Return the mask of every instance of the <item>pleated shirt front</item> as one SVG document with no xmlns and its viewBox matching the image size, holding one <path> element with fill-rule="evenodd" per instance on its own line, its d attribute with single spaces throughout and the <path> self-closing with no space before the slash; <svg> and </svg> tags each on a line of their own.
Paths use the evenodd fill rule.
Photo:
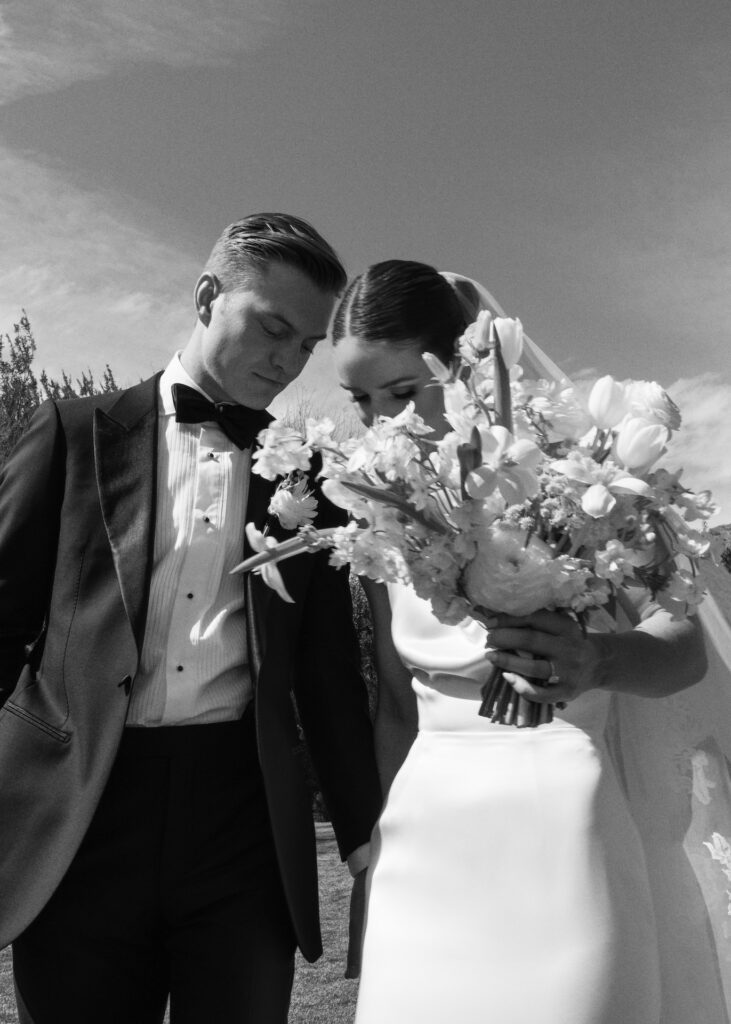
<svg viewBox="0 0 731 1024">
<path fill-rule="evenodd" d="M 134 681 L 127 724 L 141 726 L 213 723 L 238 719 L 251 698 L 252 690 L 248 668 L 243 576 L 228 573 L 242 559 L 251 452 L 238 449 L 214 423 L 186 424 L 176 422 L 171 390 L 173 383 L 185 384 L 203 393 L 186 373 L 177 353 L 160 379 L 160 405 L 154 550 L 149 605 L 139 671 Z"/>
</svg>

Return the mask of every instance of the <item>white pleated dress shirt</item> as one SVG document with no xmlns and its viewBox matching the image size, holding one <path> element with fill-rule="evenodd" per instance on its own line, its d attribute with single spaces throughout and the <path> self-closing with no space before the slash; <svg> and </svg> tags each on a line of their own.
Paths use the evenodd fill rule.
<svg viewBox="0 0 731 1024">
<path fill-rule="evenodd" d="M 174 383 L 186 384 L 208 397 L 184 370 L 177 353 L 160 378 L 155 535 L 149 605 L 139 670 L 134 682 L 126 724 L 135 728 L 237 721 L 254 695 L 248 664 L 243 575 L 228 572 L 243 559 L 243 543 L 250 468 L 250 451 L 238 449 L 215 423 L 177 424 L 171 389 Z M 353 877 L 368 866 L 371 844 L 363 844 L 346 858 Z"/>
<path fill-rule="evenodd" d="M 177 424 L 171 391 L 173 383 L 185 384 L 204 394 L 184 370 L 177 353 L 160 378 L 159 399 L 160 406 L 154 548 L 149 605 L 139 671 L 134 681 L 127 724 L 147 727 L 224 722 L 238 719 L 251 699 L 252 685 L 248 668 L 243 575 L 228 572 L 243 559 L 243 543 L 251 452 L 239 449 L 215 423 Z"/>
</svg>

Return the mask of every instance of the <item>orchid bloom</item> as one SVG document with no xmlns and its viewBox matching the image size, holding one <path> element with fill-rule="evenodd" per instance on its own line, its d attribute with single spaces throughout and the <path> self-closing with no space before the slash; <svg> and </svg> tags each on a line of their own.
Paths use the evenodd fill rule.
<svg viewBox="0 0 731 1024">
<path fill-rule="evenodd" d="M 280 572 L 274 561 L 261 565 L 256 571 L 261 575 L 264 582 L 279 595 L 281 599 L 288 603 L 294 603 L 293 598 L 289 595 Z M 279 546 L 277 540 L 257 529 L 253 523 L 247 523 L 245 530 L 247 539 L 252 549 L 258 553 L 269 552 Z"/>
<path fill-rule="evenodd" d="M 508 504 L 519 504 L 538 493 L 539 483 L 535 470 L 542 457 L 537 445 L 526 439 L 515 440 L 513 435 L 502 426 L 494 426 L 480 431 L 482 450 L 483 464 L 467 475 L 466 490 L 472 498 L 486 498 L 497 488 Z"/>
<path fill-rule="evenodd" d="M 645 497 L 651 495 L 651 487 L 646 481 L 628 474 L 611 463 L 600 466 L 590 456 L 575 453 L 565 459 L 553 461 L 551 469 L 573 481 L 587 485 L 587 489 L 583 492 L 581 502 L 583 511 L 592 518 L 601 518 L 608 514 L 616 506 L 616 494 L 633 494 L 640 497 Z"/>
</svg>

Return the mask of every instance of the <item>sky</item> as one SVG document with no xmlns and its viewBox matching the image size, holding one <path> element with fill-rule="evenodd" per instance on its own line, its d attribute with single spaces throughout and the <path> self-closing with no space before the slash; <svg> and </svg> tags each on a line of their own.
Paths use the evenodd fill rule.
<svg viewBox="0 0 731 1024">
<path fill-rule="evenodd" d="M 38 368 L 100 374 L 108 362 L 120 383 L 132 383 L 163 366 L 193 329 L 192 286 L 221 228 L 246 213 L 280 209 L 306 216 L 332 242 L 353 274 L 380 258 L 415 258 L 480 279 L 568 373 L 658 379 L 682 405 L 688 430 L 674 450 L 693 486 L 713 486 L 731 521 L 731 418 L 731 63 L 731 6 L 727 0 L 613 0 L 268 0 L 0 0 L 0 332 L 7 332 L 26 309 L 38 343 Z M 337 387 L 324 344 L 294 390 L 323 406 L 336 400 Z"/>
</svg>

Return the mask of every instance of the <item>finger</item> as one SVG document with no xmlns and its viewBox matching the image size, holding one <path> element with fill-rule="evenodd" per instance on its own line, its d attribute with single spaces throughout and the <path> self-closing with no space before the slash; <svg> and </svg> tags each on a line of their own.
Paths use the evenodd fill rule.
<svg viewBox="0 0 731 1024">
<path fill-rule="evenodd" d="M 523 629 L 530 628 L 542 631 L 553 636 L 574 636 L 581 633 L 580 627 L 573 617 L 567 612 L 563 610 L 554 611 L 542 609 L 525 616 L 512 616 L 504 614 L 488 613 L 480 618 L 490 629 L 497 628 L 518 628 Z"/>
<path fill-rule="evenodd" d="M 486 644 L 491 647 L 509 650 L 521 649 L 540 656 L 554 659 L 558 657 L 566 643 L 563 639 L 545 632 L 535 630 L 531 628 L 517 628 L 501 627 L 488 630 L 486 637 Z"/>
<path fill-rule="evenodd" d="M 573 695 L 572 688 L 561 683 L 551 686 L 541 686 L 531 682 L 522 675 L 506 672 L 504 676 L 517 693 L 529 700 L 541 704 L 556 704 L 560 702 L 567 702 Z"/>
<path fill-rule="evenodd" d="M 556 675 L 553 660 L 541 658 L 536 659 L 521 652 L 497 650 L 488 650 L 485 654 L 486 660 L 505 671 L 512 672 L 531 678 L 537 678 L 546 681 Z"/>
</svg>

